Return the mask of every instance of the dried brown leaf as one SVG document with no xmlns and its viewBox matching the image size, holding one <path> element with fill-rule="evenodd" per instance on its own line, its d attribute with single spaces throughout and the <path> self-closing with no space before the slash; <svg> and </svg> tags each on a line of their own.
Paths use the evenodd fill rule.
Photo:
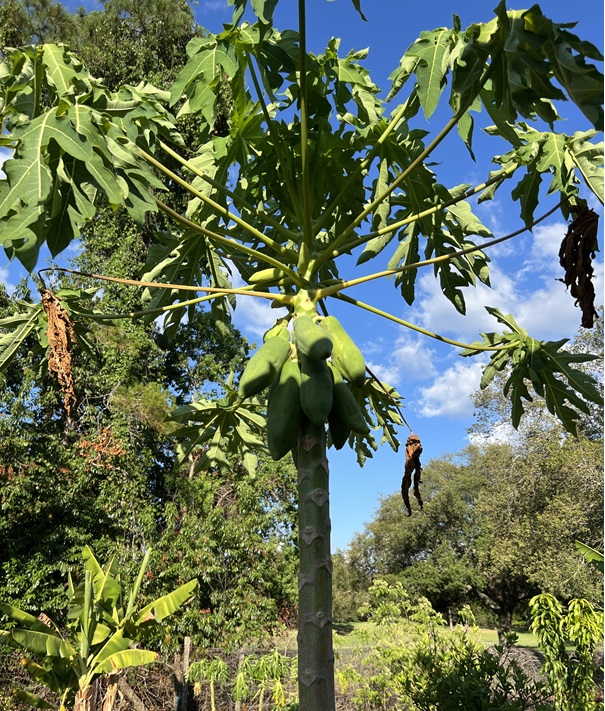
<svg viewBox="0 0 605 711">
<path fill-rule="evenodd" d="M 64 408 L 69 419 L 71 421 L 72 409 L 76 402 L 71 356 L 71 347 L 75 342 L 75 335 L 73 326 L 66 311 L 57 298 L 51 291 L 45 289 L 42 293 L 42 305 L 46 314 L 48 324 L 47 335 L 49 352 L 48 361 L 48 370 L 56 374 L 60 389 L 64 398 Z"/>
<path fill-rule="evenodd" d="M 582 318 L 581 325 L 585 328 L 592 328 L 594 324 L 594 318 L 597 314 L 595 307 L 595 291 L 592 281 L 594 270 L 592 264 L 598 245 L 598 222 L 599 216 L 592 210 L 585 207 L 580 207 L 575 210 L 576 217 L 570 225 L 560 247 L 559 254 L 559 261 L 565 272 L 565 279 L 560 279 L 570 290 L 572 296 L 575 300 L 575 305 L 580 307 L 582 311 Z"/>
<path fill-rule="evenodd" d="M 417 435 L 412 433 L 407 439 L 405 452 L 406 458 L 402 482 L 401 491 L 403 500 L 409 515 L 412 513 L 409 497 L 409 489 L 412 484 L 412 473 L 413 475 L 413 492 L 422 510 L 423 502 L 420 494 L 419 487 L 421 480 L 421 469 L 420 456 L 423 450 L 420 439 Z"/>
</svg>

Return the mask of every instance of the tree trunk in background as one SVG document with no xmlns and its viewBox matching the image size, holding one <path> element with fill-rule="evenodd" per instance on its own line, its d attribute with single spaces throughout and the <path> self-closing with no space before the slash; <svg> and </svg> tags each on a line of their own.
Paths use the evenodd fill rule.
<svg viewBox="0 0 605 711">
<path fill-rule="evenodd" d="M 505 635 L 510 632 L 512 628 L 513 608 L 508 609 L 501 609 L 499 613 L 498 622 L 498 626 L 497 631 L 500 645 L 505 643 Z"/>
<path fill-rule="evenodd" d="M 187 711 L 188 705 L 188 694 L 189 686 L 186 678 L 190 662 L 191 639 L 189 636 L 185 636 L 184 640 L 182 670 L 182 682 L 181 705 L 182 711 Z"/>
<path fill-rule="evenodd" d="M 298 449 L 298 506 L 299 572 L 298 648 L 299 711 L 335 711 L 334 683 L 334 661 L 332 643 L 332 570 L 330 546 L 329 479 L 325 429 L 308 422 L 302 428 Z"/>
</svg>

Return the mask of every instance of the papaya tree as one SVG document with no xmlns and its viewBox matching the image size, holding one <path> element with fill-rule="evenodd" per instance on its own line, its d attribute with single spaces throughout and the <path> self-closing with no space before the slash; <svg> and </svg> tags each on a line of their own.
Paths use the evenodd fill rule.
<svg viewBox="0 0 605 711">
<path fill-rule="evenodd" d="M 144 224 L 150 212 L 160 211 L 170 226 L 158 233 L 141 280 L 121 281 L 145 288 L 146 309 L 128 314 L 101 314 L 93 298 L 103 275 L 91 275 L 91 290 L 54 293 L 47 269 L 40 271 L 43 299 L 39 305 L 20 304 L 16 314 L 2 321 L 1 367 L 28 336 L 37 334 L 49 354 L 48 368 L 62 379 L 67 407 L 77 407 L 77 385 L 70 376 L 68 350 L 79 342 L 79 324 L 127 317 L 153 320 L 161 316 L 168 337 L 197 305 L 210 302 L 218 319 L 228 319 L 236 297 L 264 299 L 277 309 L 275 323 L 239 380 L 225 382 L 222 398 L 182 406 L 175 413 L 183 456 L 191 454 L 196 468 L 229 468 L 229 454 L 236 453 L 251 473 L 265 442 L 275 459 L 292 454 L 298 467 L 299 575 L 299 692 L 301 710 L 334 709 L 330 537 L 327 446 L 353 448 L 361 465 L 380 442 L 399 448 L 397 429 L 403 425 L 399 393 L 367 372 L 361 351 L 330 312 L 333 304 L 347 304 L 459 348 L 463 356 L 489 355 L 481 385 L 509 366 L 511 370 L 503 388 L 512 405 L 512 423 L 518 426 L 526 402 L 538 395 L 571 432 L 588 402 L 601 402 L 592 379 L 573 366 L 590 358 L 563 350 L 565 343 L 534 340 L 511 316 L 489 307 L 498 327 L 471 344 L 449 339 L 350 295 L 350 288 L 389 277 L 406 305 L 413 307 L 418 270 L 431 267 L 445 297 L 464 315 L 466 287 L 490 283 L 488 248 L 530 228 L 558 209 L 571 223 L 561 255 L 565 281 L 582 307 L 585 326 L 594 319 L 591 255 L 597 248 L 596 214 L 588 208 L 585 195 L 591 190 L 602 203 L 602 147 L 595 136 L 603 129 L 602 76 L 592 62 L 601 60 L 601 52 L 572 33 L 573 24 L 554 24 L 538 7 L 511 12 L 500 2 L 491 21 L 464 29 L 456 16 L 452 27 L 423 32 L 404 53 L 384 100 L 363 64 L 365 50 L 342 55 L 334 38 L 320 55 L 307 51 L 305 0 L 299 0 L 299 29 L 280 31 L 272 25 L 276 0 L 252 1 L 253 23 L 245 21 L 246 0 L 233 0 L 234 18 L 218 35 L 206 31 L 188 43 L 189 60 L 167 92 L 146 84 L 109 91 L 65 45 L 45 45 L 5 50 L 0 75 L 4 132 L 0 144 L 12 151 L 0 189 L 0 237 L 7 253 L 33 271 L 43 243 L 57 256 L 95 216 L 100 197 Z M 447 186 L 439 182 L 432 153 L 455 131 L 472 154 L 473 133 L 480 117 L 501 151 L 479 184 Z M 508 187 L 520 207 L 520 230 L 510 235 L 493 235 L 472 209 L 472 199 L 490 200 Z M 586 119 L 586 129 L 569 135 L 553 130 L 564 98 L 574 103 Z M 451 117 L 433 133 L 424 129 L 445 97 Z M 354 257 L 359 265 L 381 258 L 381 268 L 371 274 L 343 273 Z M 186 190 L 191 197 L 184 211 L 170 205 L 170 185 Z M 191 116 L 199 128 L 195 151 L 178 130 Z M 419 438 L 411 438 L 409 476 L 418 474 Z M 544 192 L 558 196 L 547 213 L 535 214 Z"/>
</svg>

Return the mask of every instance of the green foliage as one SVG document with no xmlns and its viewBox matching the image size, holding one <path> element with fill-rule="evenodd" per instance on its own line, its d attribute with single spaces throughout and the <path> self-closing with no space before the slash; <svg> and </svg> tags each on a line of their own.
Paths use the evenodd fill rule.
<svg viewBox="0 0 605 711">
<path fill-rule="evenodd" d="M 421 599 L 415 604 L 406 603 L 406 615 L 386 628 L 378 626 L 374 634 L 370 633 L 371 651 L 363 651 L 362 671 L 351 663 L 339 668 L 336 675 L 342 690 L 354 695 L 355 708 L 366 710 L 396 707 L 417 711 L 495 708 L 508 710 L 539 709 L 545 711 L 550 708 L 542 685 L 531 680 L 511 657 L 507 648 L 501 646 L 490 651 L 459 626 L 452 632 L 444 630 L 445 621 L 442 616 L 435 612 L 426 599 Z M 376 611 L 380 618 L 383 608 L 380 599 L 403 597 L 396 587 L 380 580 Z"/>
<path fill-rule="evenodd" d="M 456 16 L 453 27 L 426 32 L 408 49 L 393 77 L 392 99 L 414 74 L 416 82 L 406 99 L 388 119 L 363 63 L 363 51 L 340 57 L 335 39 L 320 56 L 298 52 L 296 31 L 279 32 L 271 26 L 275 2 L 251 3 L 259 23 L 228 25 L 222 33 L 193 38 L 187 48 L 189 60 L 173 81 L 169 101 L 179 116 L 201 121 L 192 156 L 184 159 L 159 140 L 162 136 L 185 148 L 174 119 L 166 110 L 168 95 L 145 86 L 112 93 L 118 81 L 131 81 L 120 63 L 108 91 L 88 74 L 74 54 L 53 45 L 6 51 L 3 83 L 7 100 L 3 109 L 9 132 L 3 140 L 15 153 L 5 164 L 7 179 L 0 201 L 0 218 L 12 228 L 7 248 L 31 268 L 43 240 L 58 254 L 92 216 L 99 191 L 111 205 L 123 204 L 137 223 L 157 206 L 150 193 L 161 187 L 146 165 L 148 161 L 191 193 L 185 221 L 173 212 L 183 230 L 164 230 L 148 261 L 147 278 L 191 285 L 199 284 L 206 264 L 215 288 L 229 288 L 227 258 L 246 281 L 268 266 L 286 269 L 291 283 L 278 291 L 287 296 L 306 286 L 316 288 L 338 275 L 335 257 L 363 246 L 360 261 L 378 256 L 396 235 L 398 244 L 389 261 L 405 299 L 412 304 L 421 239 L 446 297 L 464 314 L 464 287 L 489 280 L 488 259 L 472 242 L 472 235 L 490 235 L 463 199 L 474 192 L 467 185 L 445 188 L 424 161 L 436 143 L 424 144 L 425 132 L 409 126 L 420 108 L 431 117 L 449 81 L 453 118 L 436 138 L 437 143 L 456 126 L 470 150 L 475 112 L 483 105 L 496 126 L 491 132 L 511 143 L 513 152 L 501 159 L 503 168 L 490 177 L 486 197 L 493 197 L 505 179 L 524 166 L 529 171 L 514 193 L 526 223 L 532 219 L 542 173 L 552 176 L 549 191 L 558 191 L 573 205 L 578 202 L 578 181 L 597 190 L 602 155 L 589 130 L 569 137 L 532 128 L 519 119 L 541 118 L 549 124 L 559 117 L 552 101 L 570 97 L 598 129 L 602 122 L 600 76 L 589 60 L 600 60 L 600 52 L 568 31 L 573 25 L 552 23 L 536 5 L 526 12 L 507 11 L 501 2 L 491 22 L 462 29 Z M 583 400 L 599 401 L 591 383 L 569 366 L 574 360 L 559 352 L 560 344 L 538 344 L 514 327 L 515 338 L 493 336 L 465 354 L 495 349 L 495 370 L 512 359 L 513 373 L 509 386 L 516 424 L 523 413 L 522 398 L 527 399 L 526 377 L 568 428 L 575 427 L 572 406 L 582 409 Z M 108 50 L 91 38 L 105 35 L 118 45 L 136 45 L 140 35 L 150 36 L 135 53 L 138 76 L 147 78 L 154 61 L 169 70 L 178 66 L 173 55 L 162 56 L 153 26 L 141 19 L 147 12 L 177 45 L 193 31 L 187 7 L 169 12 L 163 2 L 136 4 L 125 1 L 107 4 L 106 12 L 83 15 L 69 27 L 93 67 Z M 185 296 L 183 290 L 150 290 L 150 306 L 164 309 Z M 305 113 L 288 124 L 285 118 L 303 92 Z M 43 89 L 45 106 L 29 88 L 33 75 Z M 371 215 L 373 232 L 359 238 L 358 227 Z M 164 165 L 151 155 L 162 149 L 177 163 Z M 183 309 L 170 311 L 170 328 L 177 328 Z M 214 298 L 217 313 L 226 309 L 225 293 Z M 357 443 L 361 464 L 373 448 Z M 371 185 L 366 178 L 374 161 L 380 170 Z M 62 204 L 48 218 L 50 194 Z M 240 21 L 246 2 L 237 2 L 234 20 Z M 324 295 L 339 297 L 339 285 Z M 330 129 L 330 117 L 337 117 L 336 129 Z M 233 191 L 226 183 L 236 175 Z M 243 80 L 250 71 L 253 84 Z"/>
<path fill-rule="evenodd" d="M 532 401 L 526 382 L 530 383 L 535 391 L 544 401 L 549 412 L 556 416 L 569 432 L 577 433 L 577 421 L 581 413 L 590 414 L 589 403 L 603 404 L 602 394 L 591 375 L 571 366 L 572 364 L 590 362 L 599 356 L 586 354 L 574 354 L 560 349 L 569 339 L 553 342 L 540 342 L 528 336 L 527 332 L 518 326 L 511 315 L 504 316 L 496 309 L 487 307 L 488 312 L 495 316 L 499 322 L 511 328 L 502 334 L 490 333 L 483 334 L 482 346 L 487 344 L 500 348 L 492 356 L 482 375 L 481 388 L 487 387 L 496 374 L 508 366 L 511 374 L 504 385 L 503 393 L 512 401 L 512 425 L 517 428 L 525 411 L 523 401 Z M 465 357 L 479 353 L 474 344 L 462 352 Z"/>
<path fill-rule="evenodd" d="M 275 710 L 289 708 L 296 702 L 296 695 L 292 693 L 292 680 L 296 673 L 296 657 L 281 654 L 275 647 L 272 651 L 260 656 L 254 655 L 241 656 L 234 676 L 227 663 L 219 656 L 206 657 L 199 661 L 192 663 L 187 673 L 187 680 L 194 683 L 194 693 L 197 698 L 201 696 L 204 683 L 208 683 L 211 711 L 215 711 L 216 707 L 215 703 L 216 685 L 230 689 L 230 697 L 235 703 L 247 702 L 255 704 L 260 711 L 265 708 Z"/>
<path fill-rule="evenodd" d="M 369 602 L 360 608 L 359 613 L 361 617 L 368 618 L 372 621 L 381 624 L 395 623 L 407 619 L 412 608 L 412 604 L 409 595 L 403 585 L 399 582 L 390 584 L 385 580 L 379 578 L 374 580 L 368 590 Z"/>
<path fill-rule="evenodd" d="M 583 595 L 598 601 L 602 584 L 597 573 L 575 553 L 574 540 L 579 538 L 594 546 L 599 546 L 603 524 L 602 497 L 602 445 L 586 440 L 561 442 L 556 431 L 525 439 L 514 446 L 495 445 L 467 449 L 464 458 L 433 461 L 424 468 L 425 504 L 422 516 L 407 517 L 399 494 L 384 498 L 373 521 L 352 542 L 346 554 L 346 565 L 355 575 L 355 590 L 362 595 L 377 578 L 400 584 L 410 597 L 426 596 L 442 614 L 452 614 L 470 601 L 480 602 L 496 615 L 501 633 L 510 630 L 513 612 L 541 590 L 566 598 Z M 552 569 L 559 571 L 553 578 Z"/>
<path fill-rule="evenodd" d="M 604 572 L 604 557 L 602 553 L 579 541 L 575 541 L 575 545 L 579 552 L 585 557 L 587 561 L 593 565 L 602 573 Z"/>
<path fill-rule="evenodd" d="M 555 711 L 588 711 L 599 708 L 600 704 L 595 699 L 594 662 L 595 649 L 603 643 L 603 612 L 596 611 L 586 599 L 572 599 L 566 608 L 551 595 L 542 594 L 535 597 L 530 601 L 531 627 L 537 637 L 545 658 L 544 671 L 547 676 L 550 689 L 555 698 Z"/>
<path fill-rule="evenodd" d="M 190 599 L 197 585 L 197 580 L 192 580 L 172 592 L 141 607 L 138 598 L 151 551 L 146 552 L 135 582 L 129 592 L 124 591 L 116 562 L 112 560 L 105 569 L 101 568 L 90 548 L 86 547 L 82 553 L 84 565 L 84 579 L 75 587 L 70 576 L 67 590 L 68 606 L 68 620 L 65 635 L 46 616 L 37 618 L 4 602 L 0 603 L 0 610 L 14 625 L 6 631 L 0 631 L 0 639 L 10 647 L 21 648 L 33 656 L 25 659 L 24 664 L 33 679 L 47 687 L 59 696 L 62 709 L 67 704 L 72 705 L 78 696 L 83 697 L 96 678 L 110 671 L 151 663 L 156 659 L 157 653 L 131 647 L 144 636 L 147 629 L 171 615 Z M 40 706 L 29 691 L 18 695 L 21 700 Z M 41 708 L 52 708 L 47 704 Z"/>
<path fill-rule="evenodd" d="M 470 430 L 471 434 L 481 440 L 488 438 L 493 431 L 505 428 L 510 420 L 509 403 L 503 392 L 505 385 L 511 376 L 510 363 L 494 375 L 493 367 L 487 366 L 484 375 L 483 388 L 474 394 L 475 422 Z M 600 398 L 603 392 L 603 306 L 598 309 L 600 315 L 593 329 L 581 328 L 566 348 L 575 356 L 581 356 L 576 360 L 578 370 L 594 379 Z M 526 400 L 523 405 L 525 412 L 519 428 L 522 435 L 535 437 L 538 433 L 544 434 L 549 431 L 553 431 L 558 427 L 556 417 L 545 408 L 543 400 L 535 399 L 532 401 Z M 603 408 L 594 402 L 585 401 L 588 410 L 577 410 L 576 422 L 578 429 L 584 437 L 593 440 L 603 439 Z M 485 381 L 491 377 L 490 383 Z"/>
<path fill-rule="evenodd" d="M 465 200 L 480 192 L 490 199 L 517 170 L 527 170 L 516 191 L 524 221 L 532 217 L 543 173 L 551 176 L 550 190 L 560 193 L 563 214 L 583 203 L 578 186 L 598 191 L 602 152 L 589 130 L 571 137 L 527 128 L 525 118 L 553 124 L 559 117 L 553 102 L 569 97 L 598 131 L 603 124 L 600 72 L 588 60 L 601 60 L 598 50 L 569 33 L 571 25 L 554 24 L 535 6 L 526 11 L 510 11 L 500 2 L 492 21 L 462 29 L 456 16 L 452 28 L 425 33 L 409 48 L 393 76 L 392 99 L 413 75 L 406 98 L 389 116 L 364 65 L 365 51 L 339 56 L 339 40 L 332 39 L 321 55 L 306 52 L 303 20 L 298 31 L 279 31 L 272 26 L 276 0 L 253 0 L 254 25 L 242 21 L 247 0 L 235 0 L 234 22 L 218 33 L 194 37 L 187 46 L 188 62 L 177 74 L 170 90 L 152 85 L 109 87 L 88 72 L 77 55 L 63 45 L 47 44 L 4 50 L 0 70 L 1 111 L 4 129 L 0 143 L 14 152 L 4 164 L 6 179 L 0 182 L 0 218 L 3 247 L 31 270 L 44 243 L 58 255 L 96 215 L 98 206 L 124 209 L 139 226 L 151 225 L 146 273 L 147 324 L 167 311 L 166 336 L 172 339 L 200 301 L 212 300 L 217 325 L 226 323 L 236 295 L 266 298 L 292 315 L 304 310 L 313 316 L 335 297 L 414 329 L 418 327 L 342 294 L 351 285 L 390 275 L 410 305 L 415 300 L 414 284 L 422 250 L 446 297 L 460 313 L 465 313 L 464 288 L 489 281 L 488 259 L 474 237 L 490 235 Z M 509 319 L 492 312 L 513 331 L 485 336 L 481 344 L 450 342 L 472 354 L 495 351 L 494 370 L 510 361 L 513 367 L 505 391 L 513 403 L 513 423 L 518 424 L 529 396 L 526 379 L 568 429 L 575 430 L 576 412 L 602 400 L 591 380 L 570 366 L 585 360 L 560 351 L 562 343 L 538 343 Z M 325 428 L 330 406 L 314 418 L 307 402 L 307 415 L 322 426 L 300 430 L 310 448 L 299 445 L 301 496 L 310 479 L 314 492 L 300 536 L 301 580 L 326 582 L 320 593 L 314 584 L 301 585 L 301 618 L 330 613 L 330 578 L 314 569 L 329 568 L 328 492 L 317 466 L 310 470 L 311 449 L 325 471 Z M 228 475 L 236 452 L 250 472 L 261 426 L 256 403 L 235 405 L 228 382 L 219 404 L 199 396 L 199 406 L 184 400 L 179 416 L 194 420 L 186 432 L 195 474 L 195 457 L 210 450 L 201 466 Z M 438 182 L 431 153 L 455 127 L 471 153 L 474 123 L 483 107 L 499 143 L 506 141 L 515 154 L 481 185 L 445 187 Z M 397 451 L 398 395 L 374 381 L 354 394 L 383 439 Z M 310 648 L 301 665 L 301 707 L 333 707 L 330 654 L 317 654 Z M 139 27 L 136 4 L 125 1 L 107 6 L 116 16 L 86 19 L 89 28 L 112 27 L 118 40 Z M 363 260 L 386 255 L 389 269 L 350 282 L 339 278 L 340 257 L 346 253 Z M 429 138 L 417 113 L 433 116 L 449 82 L 452 118 Z M 349 438 L 361 464 L 377 445 L 370 433 Z M 188 15 L 180 5 L 169 33 L 182 38 Z M 12 324 L 20 334 L 4 350 L 13 356 L 25 340 L 22 319 Z M 309 637 L 328 650 L 330 625 L 321 634 L 301 632 L 301 646 Z M 274 267 L 284 275 L 275 282 L 257 282 L 257 276 Z M 70 307 L 78 319 L 106 319 L 106 315 Z M 238 275 L 245 285 L 230 289 L 231 273 Z M 186 190 L 173 199 L 166 185 Z M 326 695 L 313 700 L 305 695 L 319 689 Z M 312 686 L 304 674 L 327 682 Z M 165 17 L 167 4 L 153 2 Z M 192 299 L 191 290 L 207 293 Z M 370 221 L 372 232 L 360 234 Z"/>
</svg>

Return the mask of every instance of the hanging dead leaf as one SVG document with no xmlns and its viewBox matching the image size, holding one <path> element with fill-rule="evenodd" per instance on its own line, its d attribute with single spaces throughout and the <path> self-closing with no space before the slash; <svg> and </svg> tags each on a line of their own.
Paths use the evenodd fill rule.
<svg viewBox="0 0 605 711">
<path fill-rule="evenodd" d="M 69 420 L 71 420 L 72 408 L 75 404 L 76 400 L 73 377 L 70 346 L 76 341 L 73 326 L 66 311 L 57 298 L 51 291 L 44 289 L 41 296 L 42 303 L 48 322 L 47 336 L 49 352 L 48 361 L 48 370 L 56 374 L 59 386 L 64 398 L 64 408 Z"/>
<path fill-rule="evenodd" d="M 592 328 L 594 324 L 594 318 L 597 314 L 595 307 L 595 292 L 592 280 L 594 271 L 592 261 L 598 248 L 598 222 L 599 216 L 592 210 L 582 206 L 574 209 L 575 218 L 569 227 L 559 249 L 559 261 L 565 272 L 565 279 L 560 279 L 570 290 L 572 296 L 575 300 L 575 305 L 580 307 L 582 311 L 582 326 L 586 328 Z"/>
<path fill-rule="evenodd" d="M 419 487 L 421 480 L 421 469 L 420 456 L 423 450 L 420 439 L 417 435 L 412 433 L 408 438 L 406 442 L 406 459 L 404 469 L 404 474 L 402 480 L 401 492 L 404 503 L 410 516 L 412 512 L 409 497 L 409 490 L 412 483 L 412 473 L 413 475 L 413 492 L 422 510 L 423 502 L 420 494 Z"/>
</svg>

